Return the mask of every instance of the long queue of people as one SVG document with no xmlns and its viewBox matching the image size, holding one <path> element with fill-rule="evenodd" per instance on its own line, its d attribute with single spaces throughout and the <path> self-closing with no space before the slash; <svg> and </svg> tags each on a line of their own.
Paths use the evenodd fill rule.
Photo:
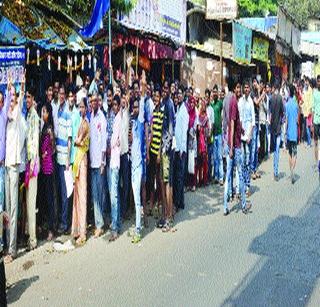
<svg viewBox="0 0 320 307">
<path fill-rule="evenodd" d="M 260 178 L 259 166 L 274 151 L 274 180 L 279 181 L 278 165 L 281 145 L 289 148 L 291 179 L 293 184 L 298 142 L 305 136 L 309 146 L 312 129 L 316 145 L 320 132 L 320 75 L 317 79 L 317 88 L 309 92 L 310 80 L 290 85 L 275 83 L 271 86 L 255 79 L 241 83 L 230 78 L 227 89 L 219 89 L 216 85 L 205 91 L 203 98 L 198 89 L 186 88 L 178 83 L 165 81 L 162 86 L 147 82 L 144 70 L 140 79 L 132 80 L 130 73 L 112 84 L 105 84 L 99 70 L 92 81 L 85 77 L 85 83 L 78 88 L 71 85 L 67 88 L 58 82 L 48 86 L 45 99 L 36 99 L 34 88 L 27 86 L 26 94 L 24 76 L 18 95 L 9 75 L 7 92 L 0 95 L 0 205 L 8 215 L 8 228 L 5 239 L 7 249 L 6 262 L 11 262 L 17 255 L 17 237 L 28 234 L 28 250 L 37 247 L 37 233 L 47 231 L 47 240 L 52 240 L 56 235 L 71 234 L 77 245 L 83 245 L 87 238 L 87 223 L 93 207 L 94 237 L 99 237 L 110 227 L 110 242 L 115 241 L 121 232 L 123 220 L 129 217 L 130 204 L 135 204 L 135 231 L 132 237 L 132 243 L 140 243 L 143 226 L 148 227 L 148 217 L 152 215 L 157 219 L 156 226 L 164 232 L 172 231 L 176 212 L 185 208 L 184 193 L 213 183 L 224 187 L 224 216 L 229 214 L 229 201 L 239 198 L 243 213 L 247 214 L 251 207 L 246 199 L 251 195 L 251 181 Z M 70 173 L 73 179 L 73 193 L 70 197 Z M 132 62 L 128 58 L 128 72 Z"/>
</svg>

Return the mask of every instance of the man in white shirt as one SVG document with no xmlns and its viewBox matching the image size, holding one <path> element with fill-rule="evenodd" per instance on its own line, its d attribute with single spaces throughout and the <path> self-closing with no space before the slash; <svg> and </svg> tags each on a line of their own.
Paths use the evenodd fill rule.
<svg viewBox="0 0 320 307">
<path fill-rule="evenodd" d="M 242 147 L 243 163 L 243 173 L 245 186 L 248 194 L 250 193 L 250 180 L 251 176 L 250 165 L 250 149 L 252 145 L 252 137 L 253 129 L 255 125 L 255 114 L 253 101 L 250 95 L 250 85 L 247 81 L 244 84 L 244 95 L 240 98 L 239 103 L 239 108 L 240 120 L 242 124 L 243 132 L 241 138 Z"/>
</svg>

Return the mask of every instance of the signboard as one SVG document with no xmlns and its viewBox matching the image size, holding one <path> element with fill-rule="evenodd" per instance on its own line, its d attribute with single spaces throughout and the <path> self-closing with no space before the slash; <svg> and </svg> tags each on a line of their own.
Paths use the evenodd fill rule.
<svg viewBox="0 0 320 307">
<path fill-rule="evenodd" d="M 134 9 L 130 12 L 128 16 L 124 15 L 125 16 L 120 15 L 118 18 L 121 23 L 125 26 L 137 30 L 142 30 L 166 37 L 166 36 L 181 44 L 185 43 L 186 39 L 186 0 L 138 0 Z"/>
<path fill-rule="evenodd" d="M 25 60 L 25 47 L 0 47 L 0 90 L 4 92 L 6 90 L 8 81 L 9 72 L 12 78 L 12 82 L 15 84 L 20 84 L 24 72 Z"/>
<path fill-rule="evenodd" d="M 268 62 L 269 46 L 269 41 L 262 38 L 254 37 L 253 42 L 252 56 L 253 58 L 264 62 Z"/>
<path fill-rule="evenodd" d="M 301 38 L 301 33 L 299 29 L 297 27 L 293 26 L 292 29 L 292 46 L 294 53 L 298 54 L 299 56 L 300 52 Z"/>
<path fill-rule="evenodd" d="M 237 5 L 237 1 L 235 0 L 207 0 L 207 4 L 206 17 L 208 19 L 218 20 L 227 19 L 233 19 L 237 17 L 237 10 L 238 12 Z"/>
<path fill-rule="evenodd" d="M 281 8 L 279 8 L 278 13 L 278 27 L 277 34 L 281 39 L 286 40 L 286 17 Z"/>
<path fill-rule="evenodd" d="M 240 23 L 233 22 L 233 56 L 235 60 L 241 63 L 248 64 L 251 62 L 251 56 L 252 36 L 252 30 L 245 27 L 239 24 Z"/>
</svg>

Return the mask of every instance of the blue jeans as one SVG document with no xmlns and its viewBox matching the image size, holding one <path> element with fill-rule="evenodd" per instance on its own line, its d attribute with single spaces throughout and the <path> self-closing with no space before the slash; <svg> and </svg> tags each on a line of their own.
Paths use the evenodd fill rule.
<svg viewBox="0 0 320 307">
<path fill-rule="evenodd" d="M 234 171 L 233 166 L 233 161 L 232 159 L 231 168 L 231 173 L 232 175 L 230 179 L 229 177 L 228 188 L 228 196 L 231 197 L 232 197 L 233 193 L 233 169 Z M 228 144 L 225 144 L 224 147 L 224 154 L 226 158 L 226 161 L 229 154 L 229 148 Z M 224 182 L 227 182 L 227 178 L 226 181 Z M 226 175 L 227 177 L 227 174 Z"/>
<path fill-rule="evenodd" d="M 235 150 L 234 148 L 234 155 L 232 159 L 231 159 L 229 155 L 227 155 L 227 170 L 225 183 L 224 196 L 224 212 L 226 212 L 228 208 L 229 185 L 229 184 L 233 175 L 232 168 L 234 163 L 234 167 L 236 167 L 239 173 L 239 183 L 241 196 L 242 208 L 245 208 L 246 204 L 245 192 L 243 176 L 242 171 L 242 164 L 243 162 L 241 150 L 240 148 L 236 148 Z"/>
<path fill-rule="evenodd" d="M 128 153 L 120 156 L 120 181 L 122 184 L 120 190 L 120 201 L 121 215 L 123 218 L 127 211 L 129 202 L 129 194 L 130 188 L 129 190 L 130 176 L 130 162 Z"/>
<path fill-rule="evenodd" d="M 1 213 L 4 209 L 4 199 L 5 183 L 5 169 L 4 165 L 2 166 L 0 166 L 0 211 Z"/>
<path fill-rule="evenodd" d="M 175 204 L 176 208 L 183 209 L 184 209 L 185 206 L 184 201 L 184 177 L 186 161 L 186 153 L 183 153 L 180 157 L 180 152 L 176 152 L 175 155 L 175 160 L 174 164 L 175 170 L 175 180 L 174 184 L 175 198 Z"/>
<path fill-rule="evenodd" d="M 224 174 L 223 173 L 223 169 L 222 150 L 222 136 L 221 134 L 214 137 L 214 176 L 215 180 L 221 180 L 222 182 Z"/>
<path fill-rule="evenodd" d="M 214 157 L 214 143 L 209 143 L 211 144 L 208 144 L 208 175 L 208 181 L 209 183 L 212 179 L 213 173 Z"/>
<path fill-rule="evenodd" d="M 273 135 L 274 149 L 274 161 L 273 165 L 274 167 L 274 176 L 278 176 L 279 174 L 278 170 L 279 160 L 280 149 L 281 135 L 275 136 L 277 135 Z"/>
<path fill-rule="evenodd" d="M 311 131 L 310 126 L 306 125 L 306 135 L 307 145 L 310 146 L 311 146 Z"/>
<path fill-rule="evenodd" d="M 253 127 L 253 131 L 251 143 L 251 149 L 250 158 L 251 170 L 253 173 L 257 171 L 258 163 L 258 151 L 259 125 L 255 125 L 255 127 Z"/>
<path fill-rule="evenodd" d="M 250 164 L 250 148 L 252 144 L 252 142 L 251 141 L 248 145 L 246 141 L 242 141 L 242 150 L 243 162 L 242 169 L 245 187 L 248 188 L 250 188 L 251 171 Z"/>
<path fill-rule="evenodd" d="M 60 201 L 61 207 L 60 205 L 61 211 L 61 221 L 60 226 L 61 230 L 66 231 L 68 230 L 68 202 L 66 186 L 65 177 L 64 173 L 66 169 L 67 168 L 63 165 L 59 165 L 58 163 L 59 186 L 60 190 Z"/>
<path fill-rule="evenodd" d="M 101 229 L 104 225 L 104 220 L 103 215 L 104 211 L 103 194 L 103 175 L 101 175 L 101 171 L 100 168 L 92 168 L 91 171 L 91 190 L 92 200 L 94 208 L 94 213 L 95 225 L 97 229 Z"/>
<path fill-rule="evenodd" d="M 112 230 L 113 231 L 118 233 L 120 231 L 121 225 L 120 219 L 119 192 L 119 168 L 110 168 L 111 172 L 111 187 L 110 191 L 111 207 Z"/>
<path fill-rule="evenodd" d="M 141 165 L 133 170 L 132 171 L 132 187 L 134 199 L 136 215 L 136 225 L 135 230 L 137 234 L 139 234 L 141 230 L 141 186 L 143 171 L 143 166 L 141 163 Z"/>
</svg>

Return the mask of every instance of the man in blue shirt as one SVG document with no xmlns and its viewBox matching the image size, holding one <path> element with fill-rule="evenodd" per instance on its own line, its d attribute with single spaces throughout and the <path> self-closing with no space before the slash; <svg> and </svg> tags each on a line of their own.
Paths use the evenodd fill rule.
<svg viewBox="0 0 320 307">
<path fill-rule="evenodd" d="M 289 160 L 291 179 L 292 184 L 294 184 L 294 169 L 296 164 L 297 150 L 298 127 L 298 122 L 299 110 L 298 105 L 294 97 L 295 89 L 293 85 L 290 85 L 289 88 L 290 92 L 290 96 L 288 101 L 285 106 L 286 122 L 286 138 L 287 146 L 289 153 Z"/>
</svg>

